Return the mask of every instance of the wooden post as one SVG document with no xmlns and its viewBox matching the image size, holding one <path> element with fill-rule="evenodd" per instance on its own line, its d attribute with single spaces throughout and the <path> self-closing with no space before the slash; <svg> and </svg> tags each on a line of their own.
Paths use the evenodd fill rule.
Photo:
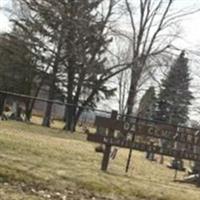
<svg viewBox="0 0 200 200">
<path fill-rule="evenodd" d="M 108 166 L 109 162 L 109 159 L 111 150 L 111 146 L 108 142 L 108 144 L 106 144 L 104 154 L 103 153 L 103 158 L 101 166 L 101 170 L 103 171 L 107 171 Z M 116 119 L 117 117 L 117 113 L 118 115 L 117 111 L 112 111 L 111 115 L 111 119 Z M 114 128 L 110 129 L 109 128 L 108 137 L 112 137 L 114 132 Z"/>
</svg>

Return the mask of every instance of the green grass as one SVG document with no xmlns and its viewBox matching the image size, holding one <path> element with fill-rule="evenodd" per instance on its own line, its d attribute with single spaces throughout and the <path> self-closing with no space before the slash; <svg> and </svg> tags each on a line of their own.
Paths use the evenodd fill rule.
<svg viewBox="0 0 200 200">
<path fill-rule="evenodd" d="M 104 173 L 99 169 L 101 161 L 102 155 L 94 152 L 95 144 L 87 142 L 84 134 L 70 134 L 57 129 L 50 129 L 35 125 L 6 121 L 8 122 L 0 122 L 0 181 L 2 185 L 0 191 L 0 199 L 11 199 L 15 200 L 28 199 L 32 200 L 39 199 L 46 199 L 41 196 L 30 191 L 32 187 L 38 190 L 47 190 L 52 194 L 59 192 L 65 194 L 67 189 L 74 191 L 89 191 L 94 194 L 111 197 L 114 199 L 136 199 L 169 200 L 200 200 L 200 190 L 193 185 L 175 182 L 173 181 L 174 171 L 168 169 L 163 165 L 156 163 L 152 163 L 144 159 L 144 154 L 139 152 L 134 151 L 133 155 L 132 166 L 128 175 L 124 173 L 128 151 L 120 149 L 116 159 L 111 161 L 109 166 L 108 173 Z M 23 183 L 29 188 L 24 191 L 19 190 L 16 186 Z M 178 179 L 182 181 L 184 173 L 178 173 Z M 6 182 L 10 184 L 6 187 L 2 184 Z"/>
</svg>

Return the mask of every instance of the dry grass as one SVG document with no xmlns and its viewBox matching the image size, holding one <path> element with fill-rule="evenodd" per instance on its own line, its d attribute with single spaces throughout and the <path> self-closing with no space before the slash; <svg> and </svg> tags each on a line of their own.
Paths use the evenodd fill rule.
<svg viewBox="0 0 200 200">
<path fill-rule="evenodd" d="M 127 199 L 134 199 L 134 197 L 159 200 L 200 200 L 200 189 L 188 184 L 173 182 L 174 171 L 167 169 L 164 165 L 160 165 L 156 163 L 152 163 L 144 159 L 144 154 L 134 151 L 132 163 L 134 167 L 130 170 L 129 174 L 124 174 L 125 163 L 127 156 L 127 150 L 120 150 L 115 160 L 110 162 L 108 173 L 104 173 L 99 170 L 102 155 L 94 153 L 94 144 L 90 143 L 85 140 L 85 135 L 79 134 L 68 134 L 57 129 L 50 129 L 35 125 L 13 122 L 0 122 L 0 157 L 1 161 L 0 166 L 0 182 L 24 182 L 28 184 L 42 184 L 52 190 L 59 191 L 65 190 L 66 186 L 77 188 L 83 188 L 93 192 L 119 199 L 119 197 L 123 197 Z M 18 200 L 23 198 L 23 194 L 15 192 L 10 192 L 17 197 L 10 196 L 10 199 L 14 199 Z M 178 178 L 181 180 L 184 174 L 179 172 Z M 1 188 L 0 193 L 0 197 L 6 191 Z M 23 199 L 35 199 L 37 197 L 32 196 Z M 6 198 L 0 198 L 6 200 Z"/>
<path fill-rule="evenodd" d="M 63 121 L 59 120 L 53 120 L 51 123 L 51 127 L 54 128 L 62 129 L 64 126 L 65 125 Z M 43 124 L 42 123 L 43 118 L 39 116 L 34 115 L 33 117 L 32 115 L 31 122 L 38 125 L 39 125 Z"/>
<path fill-rule="evenodd" d="M 31 194 L 27 194 L 24 192 L 19 190 L 18 188 L 10 186 L 6 184 L 7 185 L 0 185 L 0 199 L 3 200 L 41 200 L 41 198 L 35 195 Z"/>
<path fill-rule="evenodd" d="M 62 120 L 58 120 L 56 119 L 52 121 L 51 122 L 51 128 L 57 129 L 61 129 L 62 130 L 64 128 L 65 124 Z M 43 118 L 39 116 L 34 116 L 36 115 L 32 116 L 31 120 L 31 124 L 32 123 L 36 125 L 41 125 L 42 123 Z M 82 133 L 80 132 L 84 132 L 85 128 L 84 126 L 80 127 L 81 126 L 77 126 L 77 132 Z M 89 130 L 90 128 L 90 132 L 95 132 L 96 130 L 94 128 L 90 127 Z M 88 129 L 88 126 L 87 127 Z"/>
</svg>

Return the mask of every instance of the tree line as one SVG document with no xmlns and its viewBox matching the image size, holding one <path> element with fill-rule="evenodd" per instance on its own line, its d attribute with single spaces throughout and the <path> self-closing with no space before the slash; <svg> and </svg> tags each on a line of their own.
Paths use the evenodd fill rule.
<svg viewBox="0 0 200 200">
<path fill-rule="evenodd" d="M 179 36 L 175 25 L 186 13 L 174 12 L 173 7 L 177 0 L 138 0 L 134 3 L 128 0 L 89 0 L 83 1 L 67 0 L 14 0 L 16 9 L 18 9 L 17 15 L 10 18 L 12 25 L 12 31 L 8 33 L 1 33 L 0 38 L 0 86 L 1 90 L 13 92 L 37 97 L 44 84 L 48 86 L 48 100 L 62 99 L 65 103 L 74 106 L 65 106 L 65 129 L 74 131 L 79 118 L 83 111 L 82 107 L 87 107 L 95 108 L 99 102 L 120 93 L 121 113 L 128 115 L 132 115 L 135 106 L 140 84 L 153 77 L 155 69 L 162 67 L 163 63 L 173 52 L 173 41 Z M 188 106 L 192 98 L 189 88 L 190 79 L 188 69 L 187 60 L 183 51 L 169 68 L 168 76 L 164 77 L 159 95 L 160 100 L 156 101 L 156 119 L 173 123 L 186 123 L 188 115 Z M 53 104 L 48 101 L 42 123 L 45 126 L 50 126 Z M 31 119 L 35 99 L 25 101 L 25 112 L 27 120 Z M 114 45 L 117 37 L 120 41 L 118 45 L 125 44 L 123 51 L 117 54 Z M 119 29 L 120 20 L 119 15 L 130 24 L 124 29 Z M 6 96 L 1 94 L 0 103 L 0 115 L 2 112 Z M 119 85 L 108 83 L 118 76 Z M 123 78 L 125 81 L 127 90 L 123 89 Z M 124 30 L 128 28 L 128 32 Z"/>
</svg>

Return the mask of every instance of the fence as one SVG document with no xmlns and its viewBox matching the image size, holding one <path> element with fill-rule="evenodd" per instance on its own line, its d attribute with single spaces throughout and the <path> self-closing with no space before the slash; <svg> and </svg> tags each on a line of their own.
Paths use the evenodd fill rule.
<svg viewBox="0 0 200 200">
<path fill-rule="evenodd" d="M 50 121 L 46 125 L 53 127 L 62 129 L 67 126 L 67 123 L 73 123 L 77 126 L 77 131 L 88 133 L 88 140 L 91 141 L 106 144 L 108 150 L 105 149 L 103 162 L 102 163 L 102 169 L 105 170 L 107 169 L 109 153 L 110 155 L 111 146 L 116 146 L 124 148 L 129 148 L 130 150 L 127 163 L 127 172 L 131 156 L 132 150 L 133 149 L 147 152 L 148 157 L 152 159 L 153 153 L 174 157 L 179 160 L 182 159 L 192 160 L 198 163 L 198 167 L 199 169 L 200 157 L 200 130 L 188 127 L 174 125 L 156 121 L 138 118 L 139 117 L 127 116 L 123 116 L 115 112 L 113 120 L 113 113 L 88 107 L 83 107 L 76 105 L 66 103 L 60 100 L 50 100 L 43 98 L 38 98 L 21 94 L 18 94 L 10 92 L 0 91 L 0 105 L 1 115 L 3 120 L 12 119 L 23 121 L 26 121 L 28 117 L 31 122 L 37 124 L 45 124 L 45 120 Z M 47 109 L 50 104 L 50 112 L 47 112 Z M 29 116 L 31 107 L 31 113 L 32 113 L 31 117 Z M 75 116 L 71 115 L 71 112 L 74 112 Z"/>
<path fill-rule="evenodd" d="M 78 117 L 77 123 L 76 123 L 79 131 L 84 131 L 89 128 L 94 127 L 94 124 L 96 116 L 110 116 L 110 112 L 98 109 L 95 109 L 87 106 L 85 107 L 80 106 L 66 103 L 60 100 L 49 100 L 45 98 L 39 97 L 34 97 L 26 95 L 10 92 L 4 91 L 0 91 L 0 114 L 3 120 L 8 119 L 13 119 L 21 121 L 29 121 L 36 124 L 43 124 L 45 116 L 48 117 L 48 115 L 46 112 L 48 104 L 51 104 L 51 112 L 49 112 L 49 125 L 52 127 L 63 129 L 67 120 L 69 111 L 75 110 L 75 115 L 80 111 L 82 112 Z"/>
</svg>

